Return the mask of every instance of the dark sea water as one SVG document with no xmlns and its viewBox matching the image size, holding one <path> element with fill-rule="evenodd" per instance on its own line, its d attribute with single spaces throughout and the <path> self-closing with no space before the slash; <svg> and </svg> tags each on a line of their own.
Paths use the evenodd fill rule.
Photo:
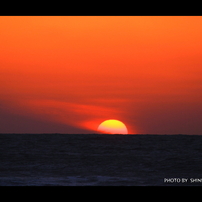
<svg viewBox="0 0 202 202">
<path fill-rule="evenodd" d="M 202 136 L 192 135 L 115 135 L 81 134 L 0 134 L 0 186 L 187 186 L 202 186 Z"/>
</svg>

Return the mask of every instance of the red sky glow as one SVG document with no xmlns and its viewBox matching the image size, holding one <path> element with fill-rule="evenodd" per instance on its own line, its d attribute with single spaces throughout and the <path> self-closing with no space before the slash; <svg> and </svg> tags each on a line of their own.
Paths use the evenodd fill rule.
<svg viewBox="0 0 202 202">
<path fill-rule="evenodd" d="M 0 16 L 0 37 L 1 41 L 0 56 L 0 133 L 95 133 L 99 124 L 108 119 L 116 119 L 121 121 L 127 126 L 129 134 L 202 134 L 202 20 L 202 16 Z"/>
</svg>

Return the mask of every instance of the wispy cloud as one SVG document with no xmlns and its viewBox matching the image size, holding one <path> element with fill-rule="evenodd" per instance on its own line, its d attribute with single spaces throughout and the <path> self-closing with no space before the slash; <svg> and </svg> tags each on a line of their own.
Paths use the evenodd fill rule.
<svg viewBox="0 0 202 202">
<path fill-rule="evenodd" d="M 111 107 L 107 107 L 99 105 L 85 104 L 74 103 L 47 99 L 39 99 L 33 100 L 21 100 L 15 103 L 12 108 L 15 113 L 25 114 L 28 116 L 34 117 L 37 119 L 47 120 L 53 122 L 61 123 L 70 125 L 76 127 L 90 130 L 95 131 L 100 123 L 104 120 L 112 118 L 120 118 L 121 110 Z"/>
</svg>

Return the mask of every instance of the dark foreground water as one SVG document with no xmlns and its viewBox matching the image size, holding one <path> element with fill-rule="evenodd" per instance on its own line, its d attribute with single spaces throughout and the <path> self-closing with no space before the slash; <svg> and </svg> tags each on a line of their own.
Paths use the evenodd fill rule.
<svg viewBox="0 0 202 202">
<path fill-rule="evenodd" d="M 202 136 L 192 135 L 109 135 L 87 134 L 0 134 L 0 186 L 46 186 L 50 185 L 57 186 L 149 186 L 182 186 L 186 185 L 193 186 L 202 186 Z"/>
</svg>

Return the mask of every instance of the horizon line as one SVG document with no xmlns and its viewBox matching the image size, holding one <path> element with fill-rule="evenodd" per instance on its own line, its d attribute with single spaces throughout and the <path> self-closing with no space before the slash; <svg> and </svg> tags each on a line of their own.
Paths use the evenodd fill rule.
<svg viewBox="0 0 202 202">
<path fill-rule="evenodd" d="M 133 135 L 202 135 L 202 134 L 185 134 L 181 133 L 171 134 L 164 133 L 160 134 L 150 133 L 152 134 L 148 133 L 146 133 L 140 134 L 142 133 L 134 134 L 136 133 L 132 134 L 134 133 L 128 134 L 112 134 L 108 133 L 110 134 L 106 133 L 17 133 L 13 132 L 15 133 L 0 133 L 0 135 L 11 135 L 9 134 L 16 135 L 20 134 L 23 135 L 27 135 L 38 134 L 51 135 L 55 135 L 59 134 L 64 135 L 121 135 L 125 136 L 128 135 L 126 136 Z"/>
</svg>

